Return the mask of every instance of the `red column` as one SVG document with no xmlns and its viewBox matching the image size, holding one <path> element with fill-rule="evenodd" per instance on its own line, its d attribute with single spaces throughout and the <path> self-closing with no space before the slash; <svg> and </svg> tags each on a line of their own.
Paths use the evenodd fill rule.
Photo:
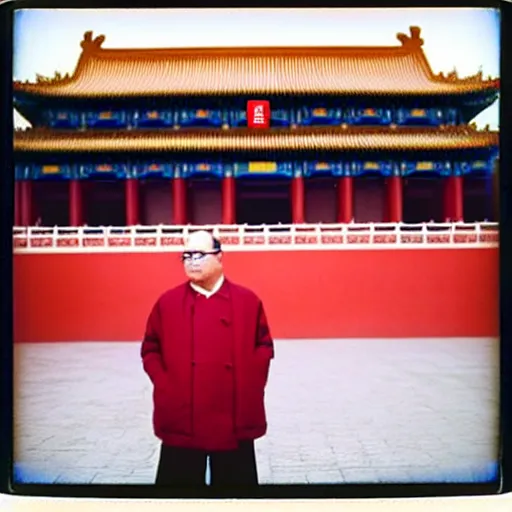
<svg viewBox="0 0 512 512">
<path fill-rule="evenodd" d="M 236 223 L 236 187 L 235 178 L 232 176 L 225 176 L 222 181 L 222 223 L 228 225 Z"/>
<path fill-rule="evenodd" d="M 77 227 L 83 225 L 83 212 L 82 189 L 82 182 L 77 179 L 72 179 L 69 183 L 69 222 L 70 226 Z"/>
<path fill-rule="evenodd" d="M 401 222 L 403 219 L 403 189 L 402 178 L 399 176 L 393 176 L 387 179 L 387 222 Z"/>
<path fill-rule="evenodd" d="M 296 176 L 292 178 L 291 187 L 291 199 L 292 219 L 292 223 L 297 224 L 301 224 L 305 222 L 305 197 L 304 180 L 302 176 Z"/>
<path fill-rule="evenodd" d="M 444 190 L 444 214 L 445 222 L 456 222 L 463 221 L 463 180 L 462 176 L 451 176 L 446 179 Z"/>
<path fill-rule="evenodd" d="M 453 177 L 453 181 L 454 179 L 453 188 L 453 211 L 454 221 L 458 222 L 464 220 L 463 211 L 463 180 L 462 176 L 457 176 Z"/>
<path fill-rule="evenodd" d="M 350 176 L 345 176 L 338 179 L 338 223 L 350 223 L 353 218 L 353 178 Z"/>
<path fill-rule="evenodd" d="M 173 202 L 173 219 L 175 225 L 185 225 L 187 222 L 186 185 L 186 180 L 180 177 L 174 177 L 172 186 Z"/>
<path fill-rule="evenodd" d="M 14 226 L 21 226 L 21 207 L 20 203 L 21 197 L 21 188 L 20 181 L 16 180 L 14 183 L 14 218 L 13 220 Z"/>
<path fill-rule="evenodd" d="M 140 212 L 139 189 L 139 183 L 137 179 L 133 178 L 128 178 L 125 182 L 126 210 L 126 225 L 131 226 L 136 225 L 140 223 Z"/>
<path fill-rule="evenodd" d="M 20 183 L 20 220 L 22 226 L 28 226 L 32 225 L 33 219 L 32 191 L 32 182 L 29 180 L 21 180 Z"/>
</svg>

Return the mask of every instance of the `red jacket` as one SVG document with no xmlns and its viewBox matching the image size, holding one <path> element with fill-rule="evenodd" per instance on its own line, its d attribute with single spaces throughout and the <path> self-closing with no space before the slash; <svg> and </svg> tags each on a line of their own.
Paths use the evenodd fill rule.
<svg viewBox="0 0 512 512">
<path fill-rule="evenodd" d="M 144 369 L 154 385 L 153 398 L 154 405 L 153 424 L 155 435 L 166 444 L 189 447 L 193 436 L 193 370 L 192 323 L 193 293 L 189 284 L 185 283 L 164 293 L 158 300 L 150 313 L 141 350 Z M 234 411 L 234 428 L 237 439 L 255 439 L 265 435 L 267 428 L 264 400 L 264 392 L 268 377 L 270 361 L 274 356 L 274 346 L 261 300 L 252 291 L 226 280 L 223 286 L 228 286 L 231 299 L 233 343 Z"/>
</svg>

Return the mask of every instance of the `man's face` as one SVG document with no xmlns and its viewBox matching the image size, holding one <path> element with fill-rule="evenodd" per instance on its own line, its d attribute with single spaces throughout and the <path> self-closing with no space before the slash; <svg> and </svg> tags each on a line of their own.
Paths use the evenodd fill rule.
<svg viewBox="0 0 512 512">
<path fill-rule="evenodd" d="M 184 269 L 187 276 L 191 281 L 198 284 L 207 281 L 221 270 L 221 254 L 214 250 L 212 238 L 202 233 L 193 233 L 190 237 L 184 247 L 183 258 Z"/>
</svg>

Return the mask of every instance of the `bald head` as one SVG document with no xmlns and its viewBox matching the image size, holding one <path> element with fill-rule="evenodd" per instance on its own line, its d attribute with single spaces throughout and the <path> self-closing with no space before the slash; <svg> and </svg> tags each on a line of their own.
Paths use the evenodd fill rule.
<svg viewBox="0 0 512 512">
<path fill-rule="evenodd" d="M 197 231 L 192 233 L 186 240 L 184 245 L 183 258 L 187 277 L 194 283 L 206 289 L 211 289 L 216 283 L 221 276 L 223 271 L 222 266 L 222 254 L 212 234 L 206 231 Z"/>
<path fill-rule="evenodd" d="M 194 251 L 208 252 L 214 250 L 214 238 L 212 234 L 206 231 L 202 230 L 191 233 L 185 242 L 185 251 Z"/>
</svg>

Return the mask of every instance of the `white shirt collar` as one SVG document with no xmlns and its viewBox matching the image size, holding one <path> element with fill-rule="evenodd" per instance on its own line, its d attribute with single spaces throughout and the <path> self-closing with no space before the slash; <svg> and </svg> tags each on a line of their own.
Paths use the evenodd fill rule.
<svg viewBox="0 0 512 512">
<path fill-rule="evenodd" d="M 209 298 L 219 291 L 224 282 L 224 277 L 222 274 L 221 276 L 211 290 L 206 290 L 203 288 L 191 282 L 190 281 L 190 285 L 194 291 L 203 295 L 207 298 Z"/>
</svg>

